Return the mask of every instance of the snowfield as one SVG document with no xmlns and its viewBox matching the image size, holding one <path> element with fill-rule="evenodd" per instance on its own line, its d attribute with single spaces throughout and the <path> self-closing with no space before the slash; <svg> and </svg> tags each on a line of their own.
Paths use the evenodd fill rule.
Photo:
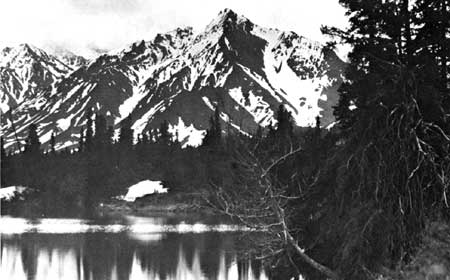
<svg viewBox="0 0 450 280">
<path fill-rule="evenodd" d="M 21 194 L 25 192 L 28 188 L 23 186 L 9 186 L 11 187 L 1 188 L 0 189 L 0 200 L 4 200 L 9 201 L 13 199 L 17 194 Z"/>
<path fill-rule="evenodd" d="M 203 139 L 206 134 L 206 130 L 199 130 L 195 128 L 193 124 L 190 124 L 190 126 L 185 125 L 184 121 L 180 116 L 178 119 L 178 124 L 174 125 L 169 125 L 169 132 L 173 135 L 179 134 L 178 135 L 178 141 L 184 144 L 182 144 L 182 148 L 185 148 L 189 146 L 192 147 L 197 147 L 201 145 L 203 141 Z"/>
<path fill-rule="evenodd" d="M 135 201 L 136 199 L 144 196 L 149 194 L 158 193 L 167 193 L 168 189 L 163 187 L 162 182 L 160 181 L 156 181 L 146 180 L 138 183 L 128 188 L 128 190 L 127 194 L 123 197 L 123 200 L 131 202 Z"/>
</svg>

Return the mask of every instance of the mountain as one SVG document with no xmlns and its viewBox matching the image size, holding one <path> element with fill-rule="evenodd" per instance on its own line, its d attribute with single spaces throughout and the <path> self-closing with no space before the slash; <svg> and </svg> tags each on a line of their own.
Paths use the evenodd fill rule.
<svg viewBox="0 0 450 280">
<path fill-rule="evenodd" d="M 11 120 L 14 120 L 14 124 L 19 120 L 24 121 L 29 120 L 39 124 L 39 120 L 33 119 L 30 117 L 39 115 L 39 110 L 48 103 L 55 91 L 56 84 L 86 62 L 84 58 L 67 53 L 65 55 L 67 59 L 71 59 L 71 63 L 66 62 L 56 55 L 50 54 L 43 50 L 28 44 L 22 44 L 12 47 L 7 47 L 0 51 L 0 108 L 2 115 L 2 135 L 7 139 L 11 139 L 13 128 Z M 17 127 L 15 127 L 20 138 L 23 138 L 26 133 L 26 127 L 23 127 L 19 121 Z"/>
<path fill-rule="evenodd" d="M 50 53 L 53 55 L 60 61 L 73 70 L 75 70 L 82 66 L 88 65 L 89 61 L 89 60 L 83 57 L 84 56 L 77 55 L 70 51 L 66 49 L 58 47 L 54 47 L 50 49 Z"/>
<path fill-rule="evenodd" d="M 68 51 L 64 51 L 60 49 L 55 53 L 49 54 L 43 50 L 27 44 L 21 44 L 15 47 L 7 47 L 0 51 L 0 92 L 1 106 L 0 108 L 3 113 L 9 111 L 9 108 L 14 108 L 26 101 L 35 101 L 43 93 L 51 91 L 55 84 L 67 75 L 88 62 L 85 58 L 76 55 Z"/>
<path fill-rule="evenodd" d="M 13 48 L 4 48 L 0 53 L 0 74 L 1 108 L 2 112 L 6 112 L 10 108 L 14 108 L 23 102 L 27 100 L 37 99 L 43 93 L 48 91 L 56 81 L 60 80 L 65 75 L 69 73 L 70 68 L 54 57 L 48 54 L 42 50 L 31 46 L 27 44 L 22 44 Z"/>
<path fill-rule="evenodd" d="M 14 140 L 13 123 L 21 140 L 26 136 L 26 126 L 37 122 L 42 143 L 47 143 L 52 132 L 56 132 L 57 149 L 76 145 L 80 130 L 86 122 L 86 111 L 91 108 L 95 111 L 106 116 L 108 122 L 117 129 L 122 125 L 128 125 L 133 128 L 136 136 L 160 125 L 166 119 L 170 125 L 170 131 L 177 134 L 184 145 L 199 145 L 209 124 L 209 119 L 217 105 L 224 128 L 242 133 L 252 133 L 260 126 L 276 124 L 274 113 L 282 103 L 292 114 L 298 127 L 314 125 L 316 116 L 321 115 L 324 127 L 334 122 L 332 110 L 338 99 L 337 89 L 341 83 L 345 64 L 333 51 L 318 43 L 296 34 L 258 26 L 246 18 L 226 8 L 201 32 L 195 34 L 191 28 L 180 28 L 164 34 L 158 34 L 153 40 L 136 42 L 123 50 L 103 55 L 67 75 L 58 76 L 58 81 L 42 95 L 44 99 L 29 99 L 39 110 L 23 112 L 24 108 L 15 108 L 10 110 L 13 121 L 2 117 L 2 133 L 6 139 L 7 147 L 12 147 Z"/>
</svg>

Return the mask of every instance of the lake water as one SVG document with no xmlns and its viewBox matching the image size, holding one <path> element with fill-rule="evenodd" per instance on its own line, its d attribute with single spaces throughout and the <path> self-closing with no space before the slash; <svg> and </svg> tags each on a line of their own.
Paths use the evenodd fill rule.
<svg viewBox="0 0 450 280">
<path fill-rule="evenodd" d="M 1 248 L 0 279 L 71 280 L 92 280 L 181 279 L 267 279 L 266 273 L 259 263 L 239 258 L 237 242 L 244 235 L 254 234 L 244 228 L 216 219 L 199 219 L 195 217 L 177 217 L 163 216 L 147 217 L 129 216 L 98 218 L 93 220 L 77 219 L 28 219 L 8 217 L 0 217 Z"/>
</svg>

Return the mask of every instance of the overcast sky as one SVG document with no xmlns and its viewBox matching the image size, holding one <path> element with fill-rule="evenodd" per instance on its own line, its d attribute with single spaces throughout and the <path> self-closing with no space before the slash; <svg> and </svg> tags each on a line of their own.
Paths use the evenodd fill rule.
<svg viewBox="0 0 450 280">
<path fill-rule="evenodd" d="M 156 34 L 172 30 L 178 27 L 192 26 L 195 31 L 201 31 L 223 8 L 230 8 L 239 14 L 245 16 L 258 25 L 276 28 L 287 31 L 293 31 L 301 35 L 323 42 L 327 40 L 320 32 L 319 28 L 322 24 L 343 27 L 348 25 L 344 10 L 336 0 L 229 0 L 224 1 L 208 0 L 0 0 L 0 46 L 28 43 L 46 49 L 53 47 L 62 47 L 87 57 L 93 57 L 98 52 L 121 48 L 135 41 L 152 39 Z"/>
</svg>

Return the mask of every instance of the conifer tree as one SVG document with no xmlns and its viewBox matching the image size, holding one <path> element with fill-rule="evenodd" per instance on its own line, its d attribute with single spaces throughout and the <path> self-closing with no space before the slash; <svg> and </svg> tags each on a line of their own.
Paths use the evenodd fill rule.
<svg viewBox="0 0 450 280">
<path fill-rule="evenodd" d="M 159 139 L 160 143 L 167 145 L 169 145 L 171 141 L 172 136 L 170 132 L 169 131 L 169 124 L 167 120 L 165 120 L 160 124 L 160 128 L 159 133 L 160 134 Z"/>
<path fill-rule="evenodd" d="M 340 267 L 344 278 L 363 278 L 364 272 L 356 267 L 366 267 L 370 270 L 380 265 L 389 266 L 403 259 L 405 255 L 411 253 L 419 242 L 426 220 L 439 213 L 449 212 L 444 202 L 449 199 L 438 174 L 449 168 L 449 142 L 445 130 L 446 121 L 439 91 L 441 82 L 436 80 L 440 52 L 424 51 L 423 46 L 430 46 L 432 39 L 425 36 L 419 36 L 424 25 L 423 18 L 413 24 L 411 5 L 416 5 L 414 9 L 424 11 L 419 0 L 414 4 L 407 0 L 389 1 L 363 1 L 341 0 L 350 18 L 351 26 L 348 30 L 324 29 L 330 34 L 339 36 L 341 40 L 354 46 L 349 56 L 350 64 L 346 74 L 346 81 L 340 88 L 340 101 L 335 111 L 344 144 L 334 157 L 336 161 L 328 171 L 328 179 L 333 178 L 335 189 L 330 192 L 329 182 L 315 188 L 316 193 L 320 192 L 323 200 L 333 199 L 339 207 L 325 206 L 320 210 L 329 213 L 323 216 L 322 231 L 326 233 L 328 226 L 335 235 L 327 237 L 331 240 L 338 237 L 341 243 L 334 254 L 334 266 Z M 434 33 L 439 26 L 428 25 Z M 441 0 L 426 2 L 435 3 Z"/>
<path fill-rule="evenodd" d="M 93 142 L 94 132 L 92 116 L 93 115 L 93 111 L 92 109 L 88 111 L 86 116 L 87 120 L 86 127 L 86 134 L 84 144 L 84 146 L 87 152 L 91 152 L 93 148 Z"/>
<path fill-rule="evenodd" d="M 277 126 L 275 130 L 271 132 L 269 126 L 269 134 L 273 132 L 273 141 L 276 146 L 278 151 L 286 152 L 293 147 L 293 120 L 290 112 L 285 108 L 283 104 L 280 104 L 276 116 L 277 122 Z"/>
<path fill-rule="evenodd" d="M 96 147 L 97 148 L 102 149 L 106 147 L 109 141 L 108 138 L 107 125 L 106 118 L 102 115 L 98 113 L 97 112 L 95 119 L 95 130 L 94 143 Z"/>
<path fill-rule="evenodd" d="M 217 105 L 214 112 L 213 130 L 213 136 L 216 140 L 216 141 L 220 143 L 221 136 L 222 132 L 220 121 L 220 113 L 219 108 Z"/>
<path fill-rule="evenodd" d="M 53 134 L 52 132 L 50 141 L 51 153 L 54 154 L 55 154 L 56 150 L 55 149 L 56 141 L 54 133 Z"/>
<path fill-rule="evenodd" d="M 220 121 L 220 112 L 218 107 L 217 105 L 214 111 L 214 115 L 210 117 L 209 123 L 209 127 L 203 140 L 203 145 L 206 146 L 216 146 L 220 145 L 221 142 L 222 132 Z"/>
<path fill-rule="evenodd" d="M 106 136 L 105 141 L 106 139 L 106 145 L 110 146 L 111 145 L 113 144 L 114 138 L 113 140 L 114 136 L 114 130 L 113 126 L 108 126 L 108 129 L 106 131 Z"/>
<path fill-rule="evenodd" d="M 125 120 L 122 122 L 119 135 L 119 144 L 123 147 L 127 148 L 131 148 L 133 144 L 133 129 L 131 129 L 131 125 L 127 118 L 126 120 Z"/>
<path fill-rule="evenodd" d="M 81 128 L 80 129 L 80 134 L 78 142 L 78 146 L 79 146 L 78 150 L 79 152 L 83 152 L 84 150 L 84 131 L 83 127 Z"/>
<path fill-rule="evenodd" d="M 5 160 L 6 156 L 6 151 L 4 147 L 4 138 L 2 137 L 0 137 L 0 147 L 1 151 L 0 154 L 0 158 L 2 161 Z"/>
<path fill-rule="evenodd" d="M 9 167 L 9 156 L 7 159 L 6 151 L 4 147 L 4 138 L 2 137 L 0 137 L 0 150 L 1 148 L 0 155 L 0 174 L 1 178 L 0 182 L 1 186 L 6 185 L 7 187 L 8 183 L 7 180 L 7 176 L 9 176 L 11 175 L 11 171 Z"/>
<path fill-rule="evenodd" d="M 37 127 L 35 123 L 31 124 L 30 125 L 28 129 L 28 137 L 26 141 L 27 143 L 25 149 L 25 153 L 32 155 L 38 155 L 40 152 L 40 145 L 41 145 L 37 132 Z"/>
<path fill-rule="evenodd" d="M 288 138 L 292 137 L 293 133 L 293 122 L 291 114 L 284 106 L 283 104 L 280 104 L 277 113 L 277 134 L 278 134 L 280 138 Z"/>
<path fill-rule="evenodd" d="M 316 139 L 320 138 L 321 132 L 321 123 L 320 116 L 316 116 L 316 122 L 315 131 L 315 135 Z"/>
<path fill-rule="evenodd" d="M 144 146 L 147 146 L 145 145 L 149 144 L 149 133 L 147 132 L 143 132 L 142 137 L 142 141 Z"/>
<path fill-rule="evenodd" d="M 450 0 L 416 0 L 413 11 L 414 15 L 413 22 L 417 27 L 414 43 L 416 51 L 420 55 L 421 69 L 422 73 L 430 73 L 424 77 L 428 79 L 430 83 L 436 83 L 442 97 L 443 105 L 444 110 L 448 113 L 450 112 L 450 32 Z"/>
</svg>

